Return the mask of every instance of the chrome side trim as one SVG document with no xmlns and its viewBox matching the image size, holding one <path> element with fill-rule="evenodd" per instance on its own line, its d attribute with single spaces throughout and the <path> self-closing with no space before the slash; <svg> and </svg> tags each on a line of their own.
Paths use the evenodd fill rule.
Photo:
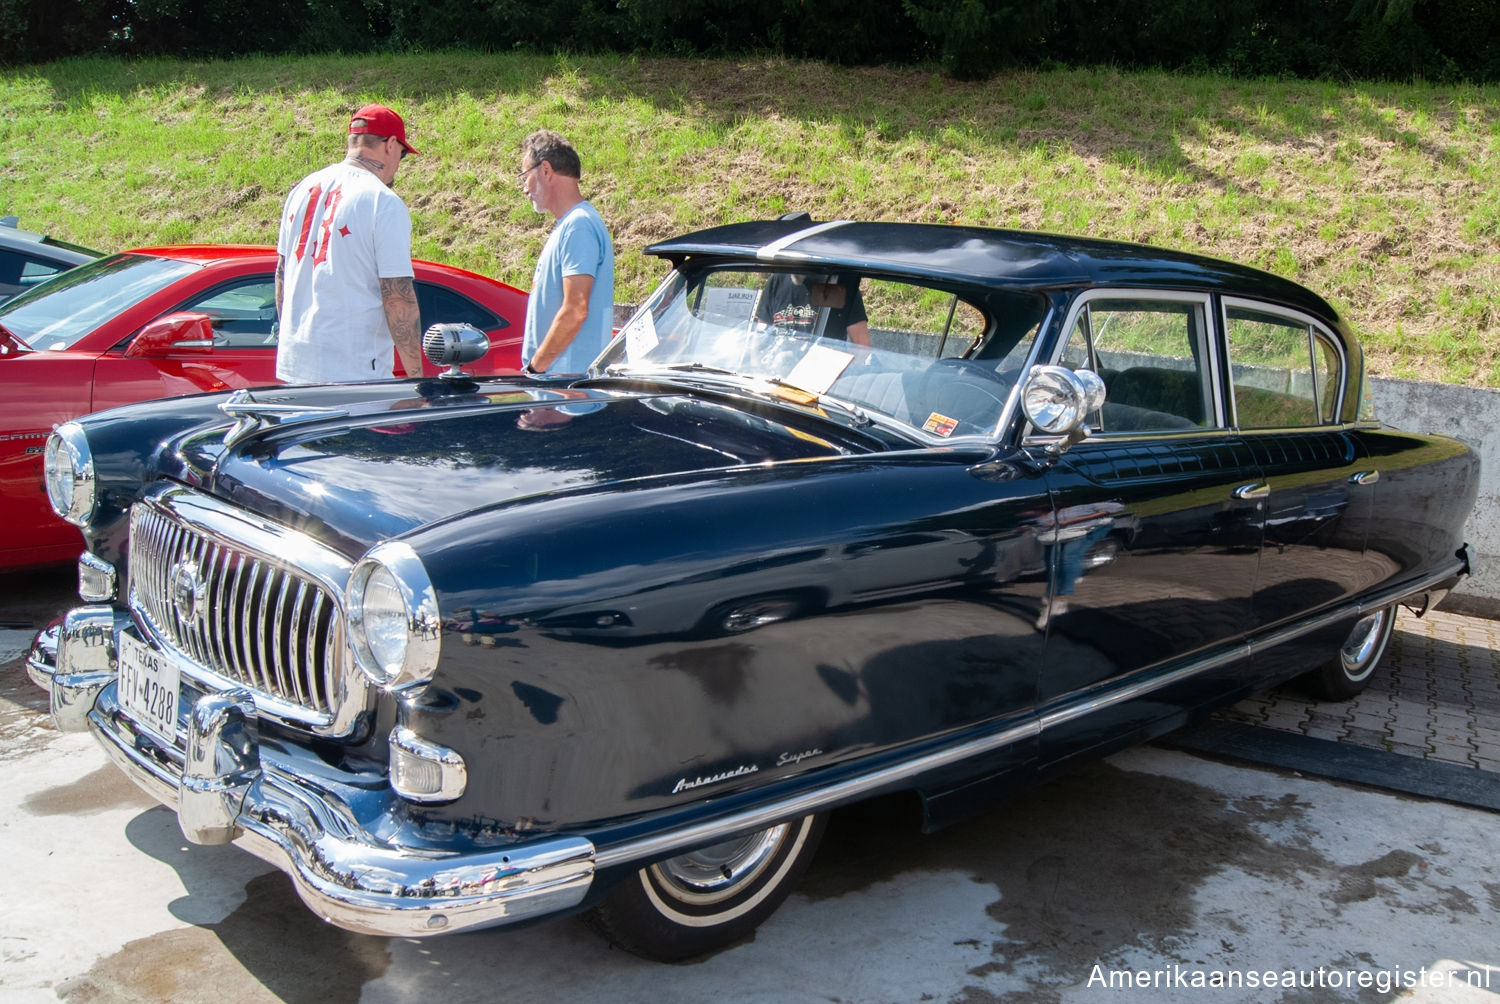
<svg viewBox="0 0 1500 1004">
<path fill-rule="evenodd" d="M 1042 730 L 1034 719 L 966 743 L 962 743 L 765 806 L 600 850 L 595 857 L 596 867 L 603 869 L 636 861 L 647 862 L 660 859 L 679 851 L 716 842 L 731 833 L 752 831 L 810 813 L 955 762 L 1037 736 Z"/>
<path fill-rule="evenodd" d="M 789 246 L 814 235 L 848 224 L 851 220 L 841 219 L 821 223 L 798 231 L 762 247 L 756 253 L 757 259 L 763 261 L 774 261 L 780 259 Z"/>
<path fill-rule="evenodd" d="M 1278 646 L 1342 620 L 1358 618 L 1388 605 L 1430 590 L 1439 583 L 1465 571 L 1461 562 L 1455 562 L 1450 571 L 1438 573 L 1419 581 L 1385 589 L 1357 602 L 1346 603 L 1307 620 L 1273 630 L 1213 656 L 1187 664 L 1175 671 L 1159 675 L 1147 670 L 1138 678 L 1090 698 L 1079 692 L 1063 696 L 1053 703 L 1063 706 L 1041 715 L 1041 730 L 1052 727 L 1175 684 L 1192 677 Z"/>
</svg>

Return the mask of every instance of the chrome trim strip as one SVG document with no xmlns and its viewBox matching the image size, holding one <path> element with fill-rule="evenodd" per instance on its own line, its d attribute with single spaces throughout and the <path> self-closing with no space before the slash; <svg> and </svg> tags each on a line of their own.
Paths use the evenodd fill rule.
<svg viewBox="0 0 1500 1004">
<path fill-rule="evenodd" d="M 610 847 L 596 853 L 594 860 L 597 867 L 603 869 L 636 861 L 647 862 L 668 856 L 673 852 L 713 843 L 728 833 L 752 831 L 819 810 L 829 805 L 958 761 L 1040 735 L 1040 725 L 1033 719 L 981 738 L 943 749 L 838 783 L 760 807 L 673 831 Z"/>
<path fill-rule="evenodd" d="M 841 219 L 821 223 L 798 231 L 771 243 L 759 249 L 756 253 L 757 259 L 763 261 L 777 261 L 785 250 L 791 245 L 797 242 L 820 233 L 851 223 L 851 220 Z"/>
<path fill-rule="evenodd" d="M 1456 562 L 1450 572 L 1433 575 L 1416 583 L 1386 589 L 1363 601 L 1347 603 L 1310 619 L 1277 629 L 1208 658 L 1196 661 L 1166 675 L 1147 675 L 1142 679 L 1116 687 L 1091 699 L 1082 699 L 1041 716 L 1042 731 L 1109 706 L 1131 700 L 1199 674 L 1278 646 L 1342 620 L 1356 618 L 1434 587 L 1438 583 L 1462 572 L 1462 564 Z M 1065 695 L 1055 703 L 1066 702 L 1072 695 Z"/>
</svg>

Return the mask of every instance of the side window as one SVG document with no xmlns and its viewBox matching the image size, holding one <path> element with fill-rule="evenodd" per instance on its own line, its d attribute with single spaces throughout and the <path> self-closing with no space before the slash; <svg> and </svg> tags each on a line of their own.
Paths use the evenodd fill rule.
<svg viewBox="0 0 1500 1004">
<path fill-rule="evenodd" d="M 39 260 L 17 253 L 0 253 L 0 300 L 25 290 L 64 270 L 65 266 L 48 261 Z"/>
<path fill-rule="evenodd" d="M 1061 364 L 1073 369 L 1092 369 L 1106 382 L 1106 404 L 1088 420 L 1099 433 L 1177 430 L 1213 426 L 1215 420 L 1212 372 L 1207 348 L 1204 302 L 1198 299 L 1104 298 L 1088 300 L 1078 313 L 1064 350 Z"/>
<path fill-rule="evenodd" d="M 1257 429 L 1313 426 L 1335 422 L 1341 376 L 1339 354 L 1333 344 L 1305 322 L 1273 313 L 1231 305 L 1226 311 L 1227 330 L 1236 421 L 1239 428 Z"/>
<path fill-rule="evenodd" d="M 877 279 L 865 279 L 861 286 L 872 347 L 928 359 L 961 357 L 973 347 L 985 332 L 985 317 L 976 307 L 945 291 L 909 284 Z"/>
<path fill-rule="evenodd" d="M 21 274 L 21 283 L 26 286 L 33 285 L 62 271 L 66 266 L 49 261 L 44 261 L 27 259 L 23 263 Z"/>
<path fill-rule="evenodd" d="M 264 275 L 247 278 L 230 284 L 217 287 L 201 297 L 183 304 L 177 309 L 207 314 L 211 318 L 215 346 L 221 348 L 272 347 L 276 345 L 275 327 L 276 317 L 274 276 Z"/>
<path fill-rule="evenodd" d="M 439 323 L 467 323 L 487 333 L 503 326 L 502 321 L 493 313 L 454 291 L 428 282 L 418 281 L 415 286 L 419 309 L 421 331 L 425 332 L 431 325 Z"/>
</svg>

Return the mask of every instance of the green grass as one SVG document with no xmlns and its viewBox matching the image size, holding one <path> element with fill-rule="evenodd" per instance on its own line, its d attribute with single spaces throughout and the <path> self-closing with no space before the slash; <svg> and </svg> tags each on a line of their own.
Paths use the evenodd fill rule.
<svg viewBox="0 0 1500 1004">
<path fill-rule="evenodd" d="M 610 222 L 617 245 L 617 298 L 639 300 L 663 275 L 661 263 L 641 253 L 654 240 L 699 227 L 805 209 L 815 216 L 980 224 L 1135 240 L 1244 262 L 1302 281 L 1330 299 L 1361 334 L 1376 374 L 1500 387 L 1500 121 L 1494 88 L 1233 80 L 1107 70 L 1010 73 L 982 83 L 958 83 L 926 70 L 836 67 L 774 60 L 716 61 L 440 53 L 423 55 L 255 59 L 221 62 L 84 60 L 0 71 L 0 212 L 21 215 L 22 225 L 103 250 L 184 240 L 271 242 L 285 191 L 305 172 L 340 157 L 347 115 L 365 100 L 382 100 L 400 109 L 423 156 L 405 162 L 396 185 L 414 211 L 416 254 L 459 264 L 525 287 L 551 218 L 534 215 L 515 181 L 518 141 L 537 126 L 558 129 L 576 143 L 584 162 L 584 188 Z"/>
</svg>

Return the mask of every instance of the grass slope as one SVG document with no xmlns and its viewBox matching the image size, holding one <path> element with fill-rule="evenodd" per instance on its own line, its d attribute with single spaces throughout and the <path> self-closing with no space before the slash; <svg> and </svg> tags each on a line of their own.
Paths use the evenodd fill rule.
<svg viewBox="0 0 1500 1004">
<path fill-rule="evenodd" d="M 407 160 L 396 183 L 415 214 L 415 253 L 497 276 L 524 288 L 551 219 L 533 214 L 516 181 L 518 142 L 535 127 L 557 128 L 577 145 L 584 161 L 584 188 L 612 226 L 617 247 L 617 298 L 634 302 L 648 293 L 664 270 L 641 250 L 655 239 L 703 226 L 806 209 L 816 217 L 931 221 L 1025 228 L 1147 242 L 1244 262 L 1299 280 L 1327 296 L 1361 333 L 1377 374 L 1500 387 L 1500 125 L 1494 89 L 1221 79 L 1106 70 L 1017 73 L 965 84 L 917 69 L 841 68 L 779 60 L 711 61 L 556 55 L 439 53 L 401 56 L 262 58 L 218 62 L 82 60 L 0 71 L 0 213 L 18 213 L 24 226 L 105 250 L 178 241 L 270 243 L 284 194 L 301 175 L 341 156 L 346 116 L 367 99 L 387 102 L 402 112 L 421 157 Z"/>
</svg>

